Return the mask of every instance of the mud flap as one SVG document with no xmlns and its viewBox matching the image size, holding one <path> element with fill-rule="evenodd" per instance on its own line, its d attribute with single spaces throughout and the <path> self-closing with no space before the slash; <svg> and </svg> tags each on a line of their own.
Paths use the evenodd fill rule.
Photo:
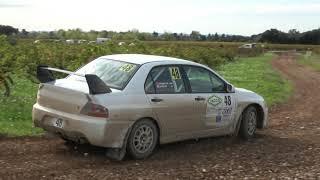
<svg viewBox="0 0 320 180">
<path fill-rule="evenodd" d="M 124 158 L 126 154 L 126 148 L 122 147 L 123 148 L 111 148 L 107 149 L 105 154 L 106 156 L 107 157 L 113 160 L 120 161 L 122 161 Z M 125 146 L 127 145 L 122 145 Z"/>
<path fill-rule="evenodd" d="M 127 146 L 127 141 L 132 128 L 132 126 L 130 126 L 127 132 L 125 137 L 121 148 L 108 148 L 106 151 L 105 155 L 109 158 L 113 160 L 120 161 L 121 161 L 125 158 Z"/>
<path fill-rule="evenodd" d="M 232 135 L 233 136 L 235 137 L 238 136 L 239 133 L 242 120 L 242 114 L 241 114 L 238 121 L 234 131 Z"/>
</svg>

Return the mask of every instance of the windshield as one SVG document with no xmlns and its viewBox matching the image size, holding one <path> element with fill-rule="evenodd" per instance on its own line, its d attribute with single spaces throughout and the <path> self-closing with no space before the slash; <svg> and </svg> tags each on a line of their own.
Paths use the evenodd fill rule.
<svg viewBox="0 0 320 180">
<path fill-rule="evenodd" d="M 81 74 L 94 74 L 96 75 L 104 81 L 109 87 L 117 89 L 123 89 L 126 85 L 127 83 L 136 71 L 139 65 L 126 62 L 119 61 L 101 58 L 99 58 L 89 63 L 78 70 L 77 69 L 76 73 Z M 81 80 L 85 81 L 84 77 L 77 76 L 73 75 L 72 74 L 69 78 L 77 80 Z"/>
</svg>

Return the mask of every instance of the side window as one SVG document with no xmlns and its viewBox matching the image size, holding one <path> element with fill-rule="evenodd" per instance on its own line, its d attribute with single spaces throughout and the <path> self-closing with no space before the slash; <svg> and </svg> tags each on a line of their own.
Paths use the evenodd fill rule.
<svg viewBox="0 0 320 180">
<path fill-rule="evenodd" d="M 217 77 L 212 73 L 204 68 L 192 66 L 184 66 L 184 71 L 185 71 L 189 81 L 190 82 L 191 90 L 192 93 L 203 93 L 220 92 L 224 91 L 224 82 Z"/>
<path fill-rule="evenodd" d="M 148 94 L 155 94 L 155 89 L 153 81 L 151 75 L 149 75 L 146 80 L 145 85 L 145 92 Z"/>
<path fill-rule="evenodd" d="M 153 93 L 160 94 L 182 93 L 186 92 L 184 83 L 180 72 L 179 67 L 173 66 L 159 66 L 161 67 L 157 67 L 153 68 L 149 74 L 145 84 L 145 89 L 146 93 L 153 94 Z"/>
<path fill-rule="evenodd" d="M 209 74 L 211 74 L 210 76 L 213 86 L 213 91 L 216 92 L 224 93 L 226 92 L 225 87 L 225 83 L 218 77 L 216 75 L 212 73 Z"/>
</svg>

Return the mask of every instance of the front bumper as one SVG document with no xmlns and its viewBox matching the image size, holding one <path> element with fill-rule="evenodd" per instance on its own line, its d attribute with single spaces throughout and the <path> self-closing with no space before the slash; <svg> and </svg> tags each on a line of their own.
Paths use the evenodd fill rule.
<svg viewBox="0 0 320 180">
<path fill-rule="evenodd" d="M 47 131 L 58 135 L 63 138 L 82 143 L 83 142 L 87 142 L 93 145 L 105 147 L 116 148 L 121 148 L 126 134 L 131 124 L 130 122 L 124 121 L 113 121 L 101 118 L 92 117 L 78 114 L 73 114 L 60 111 L 42 106 L 38 104 L 34 104 L 32 114 L 34 125 L 38 127 L 42 128 Z M 57 127 L 55 123 L 58 118 L 63 121 L 61 127 Z"/>
</svg>

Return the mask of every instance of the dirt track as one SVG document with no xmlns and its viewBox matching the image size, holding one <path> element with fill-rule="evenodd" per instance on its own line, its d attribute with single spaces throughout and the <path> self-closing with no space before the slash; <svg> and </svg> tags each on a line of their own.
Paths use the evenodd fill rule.
<svg viewBox="0 0 320 180">
<path fill-rule="evenodd" d="M 104 157 L 103 149 L 87 146 L 83 146 L 75 148 L 67 148 L 61 140 L 54 139 L 36 138 L 0 139 L 0 179 L 100 179 L 180 179 L 236 179 L 240 178 L 257 179 L 285 179 L 285 177 L 307 179 L 320 179 L 320 95 L 320 74 L 313 71 L 309 68 L 297 65 L 292 56 L 283 55 L 273 61 L 273 66 L 294 83 L 295 91 L 294 95 L 287 104 L 281 105 L 273 108 L 270 113 L 270 129 L 258 132 L 257 138 L 249 142 L 243 142 L 234 138 L 224 137 L 200 140 L 199 142 L 189 141 L 162 146 L 150 159 L 138 161 L 130 160 L 122 162 L 111 161 Z"/>
</svg>

